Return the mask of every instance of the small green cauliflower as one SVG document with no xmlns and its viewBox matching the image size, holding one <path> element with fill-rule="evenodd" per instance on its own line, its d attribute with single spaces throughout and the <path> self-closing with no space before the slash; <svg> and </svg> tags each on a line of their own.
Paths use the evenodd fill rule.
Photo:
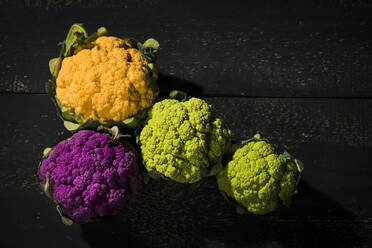
<svg viewBox="0 0 372 248">
<path fill-rule="evenodd" d="M 147 119 L 144 127 L 139 136 L 139 142 L 144 164 L 152 178 L 156 177 L 169 178 L 178 182 L 185 183 L 193 183 L 198 181 L 204 176 L 208 176 L 215 175 L 218 171 L 218 165 L 222 168 L 221 160 L 222 156 L 230 145 L 230 130 L 225 127 L 220 119 L 215 117 L 211 106 L 201 99 L 195 98 L 191 98 L 185 101 L 180 101 L 173 99 L 166 99 L 157 103 L 149 110 Z"/>
<path fill-rule="evenodd" d="M 254 138 L 243 143 L 234 153 L 232 159 L 223 170 L 221 170 L 217 176 L 217 182 L 220 190 L 226 194 L 227 198 L 233 198 L 238 205 L 237 210 L 241 213 L 247 211 L 257 214 L 265 214 L 275 210 L 279 206 L 280 200 L 285 205 L 289 205 L 291 196 L 297 192 L 296 187 L 300 179 L 300 175 L 303 168 L 301 162 L 293 158 L 286 152 L 282 154 L 278 154 L 273 146 L 267 141 L 262 139 L 258 134 Z"/>
</svg>

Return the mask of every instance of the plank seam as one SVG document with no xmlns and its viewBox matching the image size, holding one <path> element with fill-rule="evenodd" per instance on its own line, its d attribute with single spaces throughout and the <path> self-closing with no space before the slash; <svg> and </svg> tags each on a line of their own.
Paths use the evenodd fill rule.
<svg viewBox="0 0 372 248">
<path fill-rule="evenodd" d="M 192 96 L 199 97 L 205 97 L 210 98 L 214 97 L 219 98 L 217 97 L 224 98 L 242 98 L 263 99 L 324 99 L 355 100 L 372 100 L 372 96 L 282 96 L 260 95 L 250 95 L 230 94 L 192 94 Z M 47 93 L 41 92 L 1 92 L 0 90 L 0 95 L 34 95 L 47 96 Z"/>
</svg>

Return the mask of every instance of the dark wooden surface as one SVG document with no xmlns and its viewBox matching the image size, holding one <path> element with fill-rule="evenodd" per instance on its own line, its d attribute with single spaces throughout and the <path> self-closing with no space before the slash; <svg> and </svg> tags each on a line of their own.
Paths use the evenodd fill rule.
<svg viewBox="0 0 372 248">
<path fill-rule="evenodd" d="M 372 28 L 372 5 L 367 1 L 259 1 L 255 2 L 235 1 L 172 1 L 168 0 L 90 1 L 0 1 L 0 124 L 0 247 L 266 247 L 372 247 Z M 64 39 L 65 33 L 72 22 L 82 22 L 90 32 L 103 25 L 116 34 L 132 36 L 142 40 L 151 37 L 157 38 L 162 46 L 158 64 L 161 72 L 159 84 L 164 95 L 171 89 L 182 89 L 193 95 L 201 97 L 214 106 L 217 113 L 231 129 L 235 140 L 245 139 L 258 132 L 295 154 L 305 165 L 303 179 L 291 208 L 281 208 L 276 212 L 265 216 L 237 215 L 233 207 L 226 203 L 217 190 L 215 178 L 208 178 L 197 184 L 189 185 L 153 180 L 141 193 L 136 203 L 126 209 L 121 218 L 105 218 L 95 223 L 65 227 L 59 220 L 52 203 L 41 193 L 36 175 L 39 158 L 44 147 L 51 146 L 70 135 L 56 115 L 53 104 L 44 93 L 44 84 L 49 78 L 47 61 L 58 53 L 56 43 Z"/>
<path fill-rule="evenodd" d="M 4 92 L 44 92 L 43 83 L 49 76 L 48 71 L 40 69 L 43 62 L 58 54 L 57 41 L 64 40 L 66 31 L 73 22 L 83 22 L 90 33 L 95 31 L 98 26 L 104 25 L 115 34 L 133 36 L 143 41 L 152 36 L 161 42 L 160 69 L 163 73 L 196 83 L 200 88 L 197 94 L 218 95 L 277 96 L 315 97 L 372 97 L 372 55 L 372 48 L 370 43 L 372 6 L 351 7 L 336 5 L 337 1 L 281 1 L 271 5 L 269 1 L 248 4 L 243 1 L 232 1 L 228 4 L 223 1 L 198 1 L 130 0 L 127 8 L 101 8 L 86 9 L 76 8 L 43 10 L 39 9 L 1 8 L 0 13 L 1 32 L 4 34 L 0 42 L 3 60 L 0 61 L 0 66 L 3 70 L 0 76 L 0 90 Z"/>
</svg>

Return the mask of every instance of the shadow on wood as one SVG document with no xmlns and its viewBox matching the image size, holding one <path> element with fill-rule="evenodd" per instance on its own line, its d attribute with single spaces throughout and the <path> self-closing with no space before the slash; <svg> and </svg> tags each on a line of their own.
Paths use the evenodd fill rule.
<svg viewBox="0 0 372 248">
<path fill-rule="evenodd" d="M 362 231 L 360 226 L 353 215 L 342 208 L 340 204 L 318 191 L 314 190 L 305 182 L 301 182 L 299 189 L 300 193 L 296 198 L 293 205 L 290 209 L 283 207 L 274 213 L 263 216 L 258 216 L 250 214 L 238 215 L 233 207 L 224 200 L 217 190 L 214 178 L 208 178 L 201 182 L 191 185 L 180 184 L 162 181 L 151 181 L 136 202 L 125 211 L 121 222 L 117 219 L 111 218 L 102 222 L 82 225 L 83 236 L 92 247 L 100 247 L 99 244 L 112 245 L 125 244 L 129 247 L 248 247 L 350 247 L 360 244 L 357 232 Z M 329 211 L 333 212 L 332 216 L 328 216 Z"/>
<path fill-rule="evenodd" d="M 95 222 L 83 224 L 81 226 L 82 232 L 82 236 L 88 243 L 92 248 L 109 247 L 114 247 L 110 245 L 121 245 L 124 247 L 136 247 L 137 242 L 134 240 L 133 236 L 130 236 L 129 227 L 123 223 L 120 219 L 113 216 L 106 216 Z"/>
<path fill-rule="evenodd" d="M 198 84 L 192 82 L 187 80 L 181 79 L 177 77 L 170 75 L 166 75 L 162 73 L 159 73 L 159 77 L 157 82 L 160 89 L 160 96 L 162 96 L 167 97 L 170 91 L 175 90 L 183 91 L 183 92 L 187 93 L 188 96 L 199 96 L 203 94 L 203 92 L 202 88 L 198 86 Z"/>
<path fill-rule="evenodd" d="M 208 237 L 207 242 L 211 240 L 222 247 L 223 244 L 233 247 L 340 247 L 354 247 L 361 243 L 357 233 L 361 231 L 361 226 L 353 215 L 344 209 L 335 201 L 320 192 L 313 189 L 305 182 L 302 182 L 299 187 L 300 195 L 290 209 L 282 208 L 271 214 L 264 216 L 245 215 L 231 219 L 229 224 L 219 226 L 213 224 L 213 228 L 207 229 L 205 236 Z M 330 211 L 333 215 L 328 215 Z"/>
</svg>

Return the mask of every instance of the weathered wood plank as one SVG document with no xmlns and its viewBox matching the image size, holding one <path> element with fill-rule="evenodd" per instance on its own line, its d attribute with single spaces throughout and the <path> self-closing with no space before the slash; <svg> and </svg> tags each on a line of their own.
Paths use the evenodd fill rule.
<svg viewBox="0 0 372 248">
<path fill-rule="evenodd" d="M 41 194 L 36 176 L 38 160 L 44 147 L 53 145 L 69 135 L 57 117 L 52 102 L 44 95 L 19 95 L 0 95 L 0 103 L 2 107 L 0 137 L 0 210 L 2 222 L 8 224 L 1 227 L 2 238 L 0 242 L 1 247 L 44 246 L 98 247 L 103 244 L 125 244 L 130 247 L 164 247 L 169 246 L 190 247 L 200 246 L 211 247 L 239 247 L 243 246 L 258 247 L 365 247 L 372 242 L 372 199 L 367 195 L 372 189 L 371 147 L 372 143 L 372 100 L 256 98 L 205 98 L 208 102 L 214 105 L 217 113 L 232 130 L 234 139 L 244 139 L 258 132 L 277 143 L 285 144 L 286 148 L 303 161 L 306 167 L 302 183 L 290 209 L 282 208 L 275 213 L 265 216 L 237 215 L 233 207 L 226 203 L 217 190 L 214 178 L 209 178 L 197 184 L 187 185 L 161 181 L 151 181 L 138 197 L 138 201 L 125 211 L 122 221 L 108 218 L 102 222 L 68 228 L 61 224 L 51 202 Z M 13 233 L 17 233 L 17 239 L 11 238 Z"/>
<path fill-rule="evenodd" d="M 38 9 L 10 8 L 0 8 L 0 49 L 0 67 L 5 69 L 0 73 L 0 92 L 44 92 L 44 83 L 49 77 L 47 61 L 58 54 L 57 42 L 63 40 L 70 25 L 75 22 L 84 23 L 90 33 L 103 24 L 114 34 L 133 36 L 142 41 L 150 37 L 158 39 L 161 45 L 159 64 L 160 71 L 166 75 L 173 75 L 193 83 L 200 88 L 199 94 L 204 95 L 294 96 L 341 97 L 372 97 L 371 45 L 370 30 L 372 26 L 371 14 L 372 6 L 360 8 L 336 8 L 317 2 L 313 4 L 274 4 L 273 6 L 268 3 L 232 2 L 226 7 L 223 1 L 210 4 L 193 1 L 172 2 L 166 1 L 154 1 L 151 5 L 146 1 L 133 1 L 128 8 L 101 9 L 71 8 L 46 11 Z M 175 83 L 171 88 L 178 88 Z"/>
</svg>

